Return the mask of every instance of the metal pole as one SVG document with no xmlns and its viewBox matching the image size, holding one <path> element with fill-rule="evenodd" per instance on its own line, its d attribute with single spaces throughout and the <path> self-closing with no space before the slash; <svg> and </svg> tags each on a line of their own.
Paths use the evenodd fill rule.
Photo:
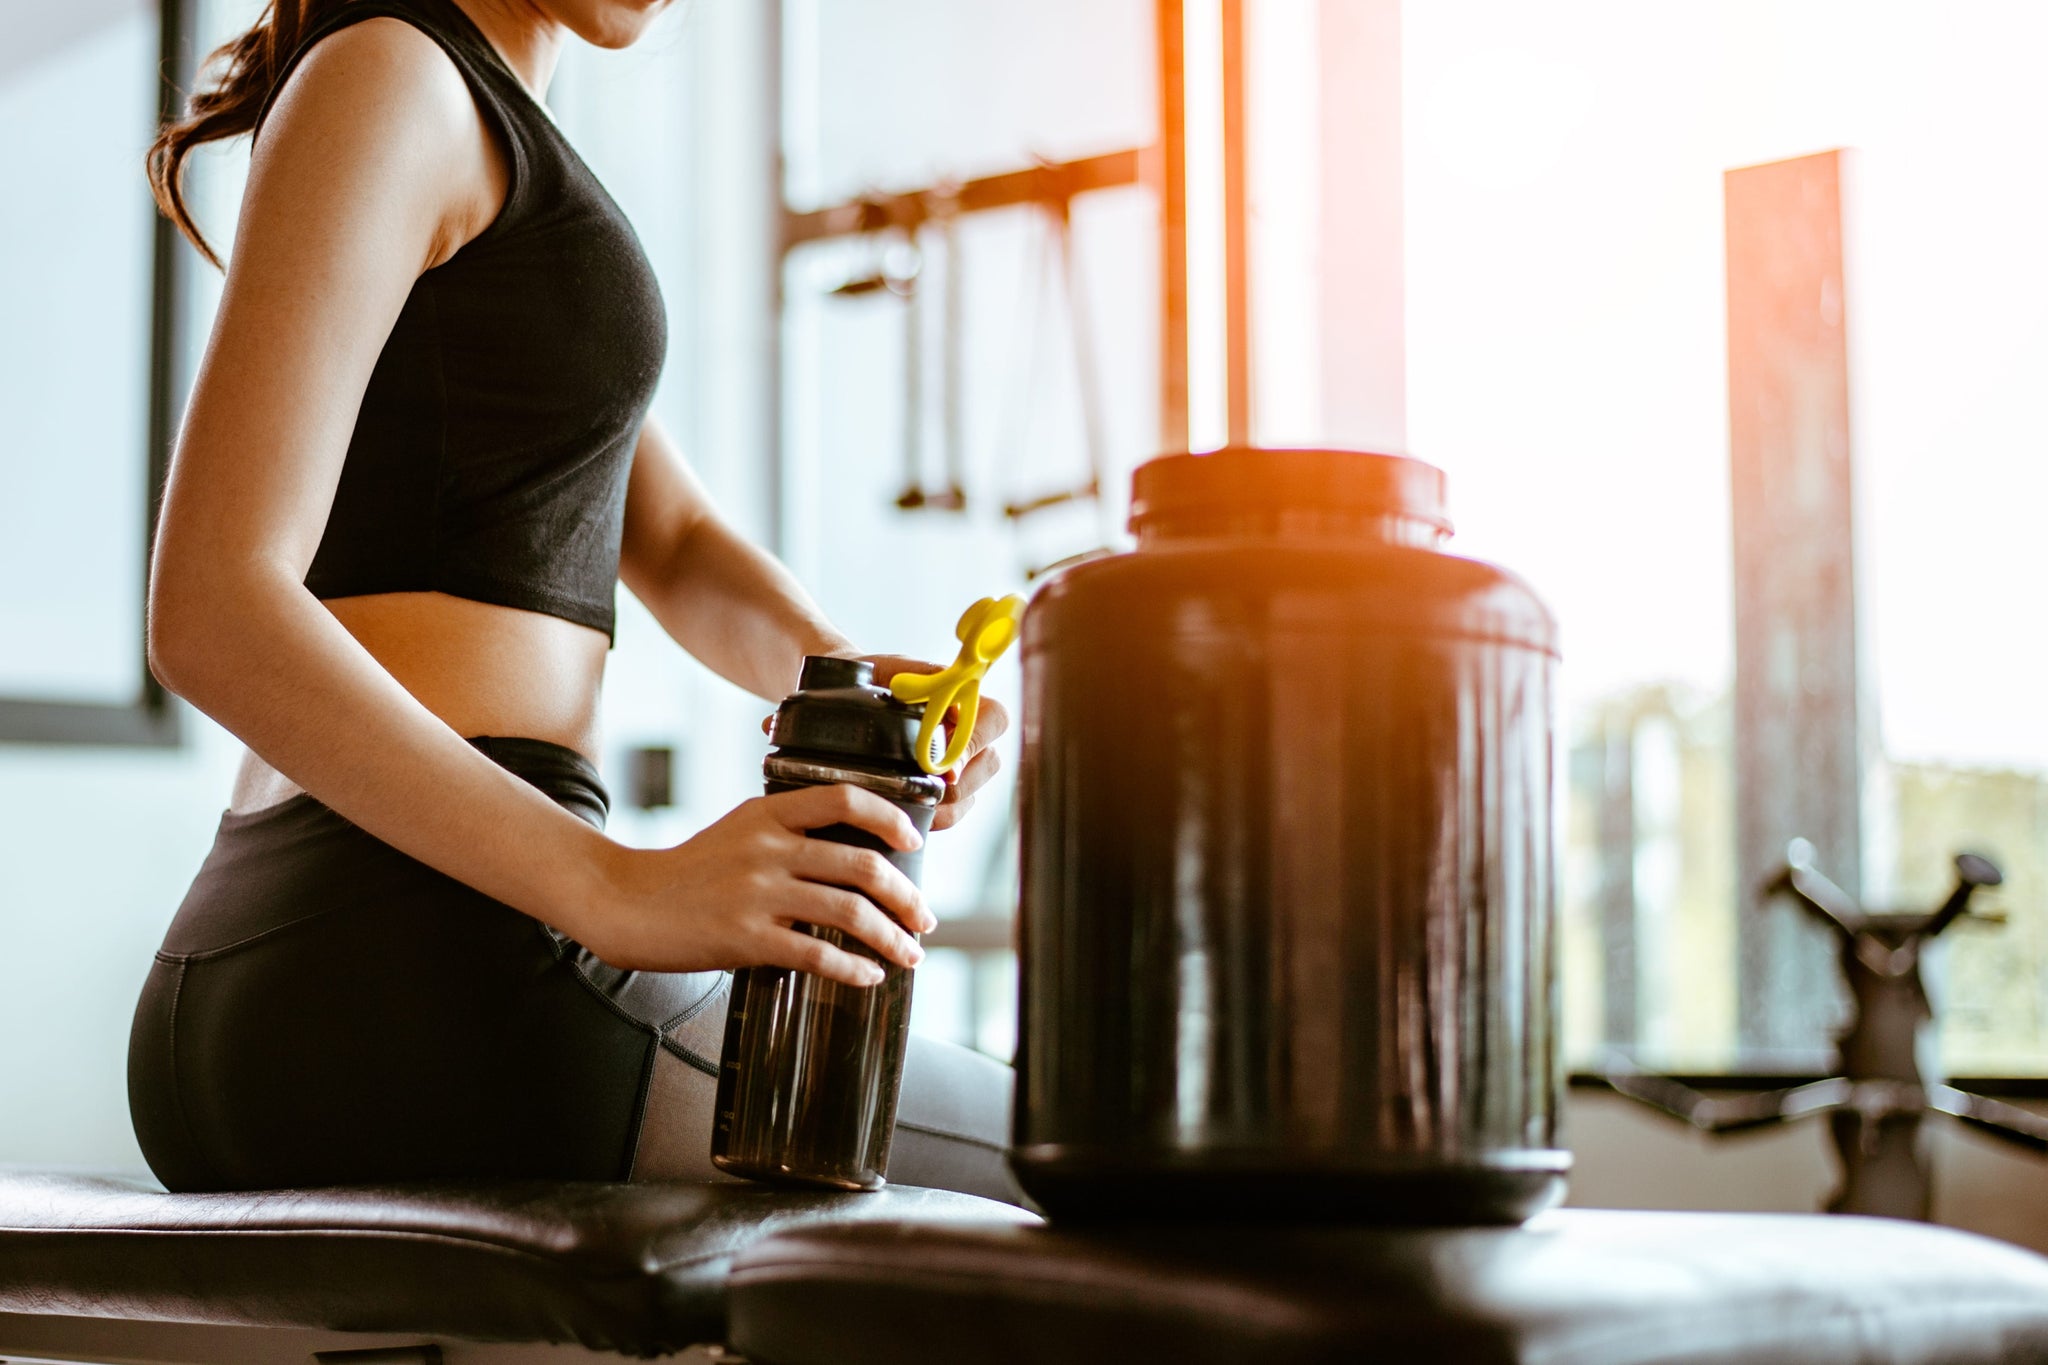
<svg viewBox="0 0 2048 1365">
<path fill-rule="evenodd" d="M 1247 130 L 1245 63 L 1248 32 L 1244 0 L 1223 0 L 1221 29 L 1223 176 L 1226 289 L 1226 402 L 1229 446 L 1242 448 L 1252 444 L 1252 366 L 1249 285 L 1248 194 L 1246 168 Z"/>
<path fill-rule="evenodd" d="M 148 426 L 148 482 L 146 506 L 143 600 L 148 601 L 148 579 L 169 464 L 182 421 L 183 403 L 189 381 L 185 332 L 189 313 L 191 253 L 169 216 L 154 214 Z M 198 66 L 199 0 L 162 0 L 160 7 L 158 118 L 160 125 L 183 116 L 186 94 L 194 83 Z M 145 662 L 142 671 L 139 707 L 158 743 L 176 743 L 179 734 L 177 708 Z"/>
<path fill-rule="evenodd" d="M 762 390 L 761 431 L 767 466 L 765 491 L 768 550 L 779 558 L 787 558 L 787 455 L 783 432 L 785 295 L 787 210 L 783 120 L 783 32 L 786 0 L 766 0 L 763 19 L 761 77 L 764 150 L 768 159 L 766 221 L 777 235 L 778 247 L 767 256 L 767 321 L 761 345 Z"/>
<path fill-rule="evenodd" d="M 1140 183 L 1143 173 L 1140 151 L 1122 150 L 989 175 L 927 188 L 869 195 L 823 208 L 784 212 L 781 245 L 785 253 L 807 243 L 871 234 L 889 227 L 911 232 L 924 223 L 1025 204 L 1053 207 L 1087 193 Z"/>
<path fill-rule="evenodd" d="M 1185 451 L 1189 441 L 1187 276 L 1187 231 L 1184 18 L 1183 0 L 1156 0 L 1159 99 L 1156 179 L 1160 203 L 1160 443 L 1165 451 Z"/>
</svg>

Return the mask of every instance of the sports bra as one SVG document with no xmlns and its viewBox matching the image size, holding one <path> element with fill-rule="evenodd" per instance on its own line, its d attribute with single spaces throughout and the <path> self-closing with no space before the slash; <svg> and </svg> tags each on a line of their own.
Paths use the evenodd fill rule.
<svg viewBox="0 0 2048 1365">
<path fill-rule="evenodd" d="M 612 635 L 625 495 L 634 446 L 665 357 L 666 319 L 656 277 L 627 219 L 551 120 L 454 0 L 355 0 L 307 32 L 284 68 L 258 119 L 258 129 L 292 68 L 317 41 L 346 26 L 374 17 L 398 17 L 433 38 L 452 59 L 508 158 L 509 181 L 501 211 L 479 235 L 415 282 L 368 380 L 327 524 L 304 583 L 320 599 L 386 592 L 429 591 L 550 614 Z"/>
</svg>

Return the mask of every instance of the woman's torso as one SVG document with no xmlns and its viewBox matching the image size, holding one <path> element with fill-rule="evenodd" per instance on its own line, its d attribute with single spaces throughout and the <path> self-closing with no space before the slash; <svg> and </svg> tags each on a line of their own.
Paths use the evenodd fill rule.
<svg viewBox="0 0 2048 1365">
<path fill-rule="evenodd" d="M 352 5 L 300 47 L 301 54 L 333 28 L 381 14 L 404 19 L 433 37 L 460 70 L 491 133 L 488 153 L 504 172 L 503 202 L 450 212 L 482 227 L 446 260 L 420 276 L 371 377 L 329 520 L 306 584 L 373 657 L 419 701 L 461 735 L 519 735 L 594 754 L 599 690 L 610 636 L 626 477 L 666 342 L 658 286 L 624 215 L 483 35 L 452 0 L 373 0 Z M 295 795 L 299 788 L 252 753 L 245 757 L 231 805 L 239 813 Z"/>
<path fill-rule="evenodd" d="M 597 630 L 556 617 L 432 592 L 409 592 L 330 599 L 324 604 L 377 661 L 416 699 L 462 736 L 511 735 L 550 741 L 594 759 L 598 735 L 597 712 L 608 642 Z M 241 814 L 271 806 L 298 793 L 301 789 L 252 752 L 245 752 L 231 801 L 231 810 Z"/>
</svg>

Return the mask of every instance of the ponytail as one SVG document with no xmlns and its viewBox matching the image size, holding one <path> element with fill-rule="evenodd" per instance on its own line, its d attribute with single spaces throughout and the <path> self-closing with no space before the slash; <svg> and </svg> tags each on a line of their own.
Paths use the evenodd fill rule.
<svg viewBox="0 0 2048 1365">
<path fill-rule="evenodd" d="M 220 259 L 203 236 L 187 207 L 183 191 L 183 165 L 193 149 L 208 142 L 232 138 L 252 131 L 285 66 L 307 32 L 349 0 L 270 0 L 256 26 L 210 54 L 202 70 L 211 81 L 193 93 L 184 118 L 162 125 L 147 155 L 148 176 L 157 205 L 210 264 L 222 269 Z"/>
</svg>

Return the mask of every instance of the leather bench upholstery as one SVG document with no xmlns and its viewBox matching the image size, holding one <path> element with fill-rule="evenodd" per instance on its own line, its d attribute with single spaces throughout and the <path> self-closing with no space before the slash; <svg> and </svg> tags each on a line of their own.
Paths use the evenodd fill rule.
<svg viewBox="0 0 2048 1365">
<path fill-rule="evenodd" d="M 171 1195 L 135 1179 L 0 1170 L 0 1312 L 261 1327 L 317 1328 L 489 1341 L 577 1343 L 595 1349 L 645 1356 L 724 1339 L 724 1278 L 734 1252 L 764 1232 L 888 1218 L 920 1226 L 962 1218 L 996 1226 L 1037 1221 L 1029 1213 L 970 1196 L 901 1186 L 859 1195 L 789 1191 L 744 1184 L 461 1183 L 320 1189 L 244 1194 Z"/>
<path fill-rule="evenodd" d="M 1402 1229 L 1171 1228 L 1108 1230 L 1007 1226 L 848 1226 L 795 1230 L 752 1244 L 733 1264 L 729 1344 L 757 1365 L 868 1365 L 879 1362 L 972 1360 L 1017 1365 L 1093 1365 L 1097 1362 L 1457 1362 L 1567 1365 L 1851 1362 L 1866 1365 L 2048 1362 L 2048 1259 L 1992 1239 L 1925 1225 L 1870 1218 L 1565 1210 L 1545 1215 L 1522 1228 Z"/>
</svg>

